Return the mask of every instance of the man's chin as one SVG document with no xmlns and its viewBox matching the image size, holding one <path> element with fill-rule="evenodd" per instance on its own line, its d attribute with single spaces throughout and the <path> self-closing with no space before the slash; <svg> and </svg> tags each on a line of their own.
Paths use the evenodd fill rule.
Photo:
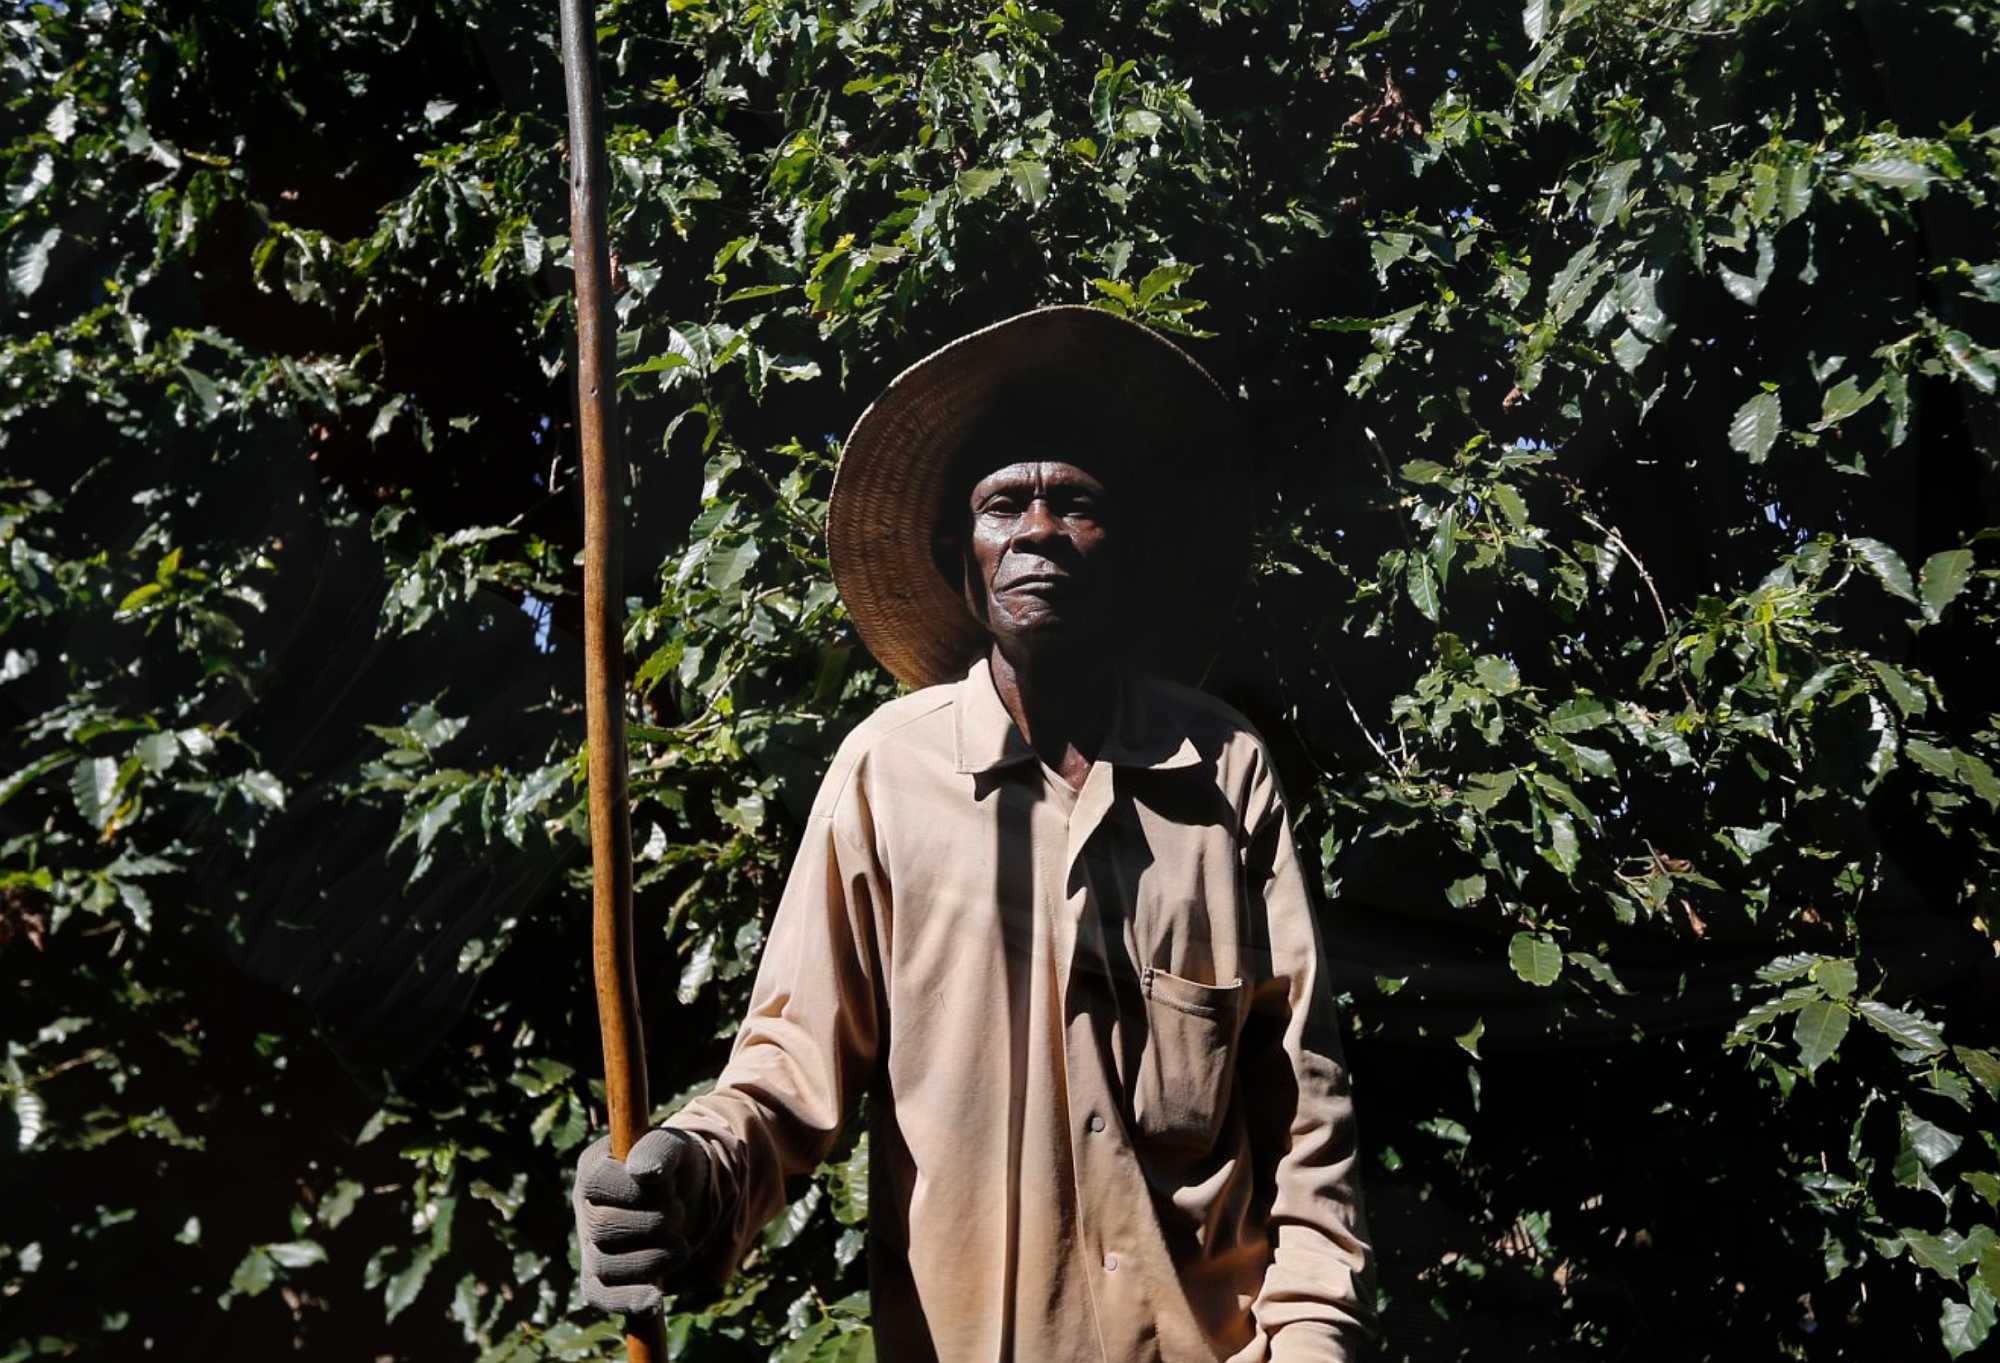
<svg viewBox="0 0 2000 1363">
<path fill-rule="evenodd" d="M 1072 657 L 1112 651 L 1112 632 L 1100 623 L 1086 617 L 1049 612 L 1026 619 L 1013 619 L 993 631 L 1004 649 L 1016 656 Z"/>
</svg>

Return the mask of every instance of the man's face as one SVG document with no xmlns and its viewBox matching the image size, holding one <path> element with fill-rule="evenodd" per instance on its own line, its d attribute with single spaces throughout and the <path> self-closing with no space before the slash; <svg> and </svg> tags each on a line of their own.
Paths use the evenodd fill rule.
<svg viewBox="0 0 2000 1363">
<path fill-rule="evenodd" d="M 1115 545 L 1121 542 L 1111 497 L 1100 479 L 1077 465 L 1054 457 L 1013 462 L 988 473 L 975 484 L 969 497 L 968 602 L 998 640 L 1031 646 L 1101 637 L 1117 587 Z"/>
</svg>

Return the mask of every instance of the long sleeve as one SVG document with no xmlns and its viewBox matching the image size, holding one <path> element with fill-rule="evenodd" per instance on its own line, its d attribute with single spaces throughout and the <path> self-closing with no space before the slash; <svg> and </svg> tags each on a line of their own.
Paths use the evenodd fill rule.
<svg viewBox="0 0 2000 1363">
<path fill-rule="evenodd" d="M 866 816 L 838 765 L 812 814 L 769 931 L 747 1011 L 731 1056 L 714 1089 L 694 1099 L 667 1123 L 704 1137 L 710 1152 L 720 1219 L 700 1256 L 699 1268 L 719 1281 L 731 1275 L 762 1228 L 786 1203 L 786 1181 L 818 1167 L 837 1140 L 844 1118 L 875 1064 L 882 1020 L 876 922 L 888 892 L 871 850 Z"/>
<path fill-rule="evenodd" d="M 1253 997 L 1244 1060 L 1245 1093 L 1253 1112 L 1252 1137 L 1260 1184 L 1270 1188 L 1269 1228 L 1275 1253 L 1252 1309 L 1273 1363 L 1347 1363 L 1374 1329 L 1372 1260 L 1360 1197 L 1360 1173 L 1352 1101 L 1323 951 L 1282 799 L 1272 785 L 1250 841 L 1245 868 L 1253 912 L 1261 907 L 1272 967 Z"/>
</svg>

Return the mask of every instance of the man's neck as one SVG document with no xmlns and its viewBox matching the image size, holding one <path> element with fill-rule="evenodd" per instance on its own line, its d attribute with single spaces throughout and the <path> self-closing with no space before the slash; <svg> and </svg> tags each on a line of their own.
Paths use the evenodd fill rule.
<svg viewBox="0 0 2000 1363">
<path fill-rule="evenodd" d="M 1115 677 L 1113 664 L 1095 651 L 1087 656 L 1038 654 L 1012 659 L 996 645 L 989 650 L 989 668 L 995 690 L 1017 729 L 1042 761 L 1075 789 L 1080 789 L 1103 741 L 1111 716 Z"/>
</svg>

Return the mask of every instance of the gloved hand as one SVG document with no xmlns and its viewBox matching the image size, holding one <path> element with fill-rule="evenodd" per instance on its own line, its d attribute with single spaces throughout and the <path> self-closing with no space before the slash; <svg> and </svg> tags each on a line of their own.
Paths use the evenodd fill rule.
<svg viewBox="0 0 2000 1363">
<path fill-rule="evenodd" d="M 592 1144 L 580 1155 L 573 1187 L 573 1203 L 582 1267 L 582 1285 L 587 1302 L 600 1310 L 630 1313 L 652 1311 L 661 1301 L 661 1283 L 683 1268 L 715 1222 L 709 1156 L 700 1137 L 670 1127 L 652 1130 L 634 1144 L 623 1162 L 610 1156 L 608 1137 Z"/>
</svg>

